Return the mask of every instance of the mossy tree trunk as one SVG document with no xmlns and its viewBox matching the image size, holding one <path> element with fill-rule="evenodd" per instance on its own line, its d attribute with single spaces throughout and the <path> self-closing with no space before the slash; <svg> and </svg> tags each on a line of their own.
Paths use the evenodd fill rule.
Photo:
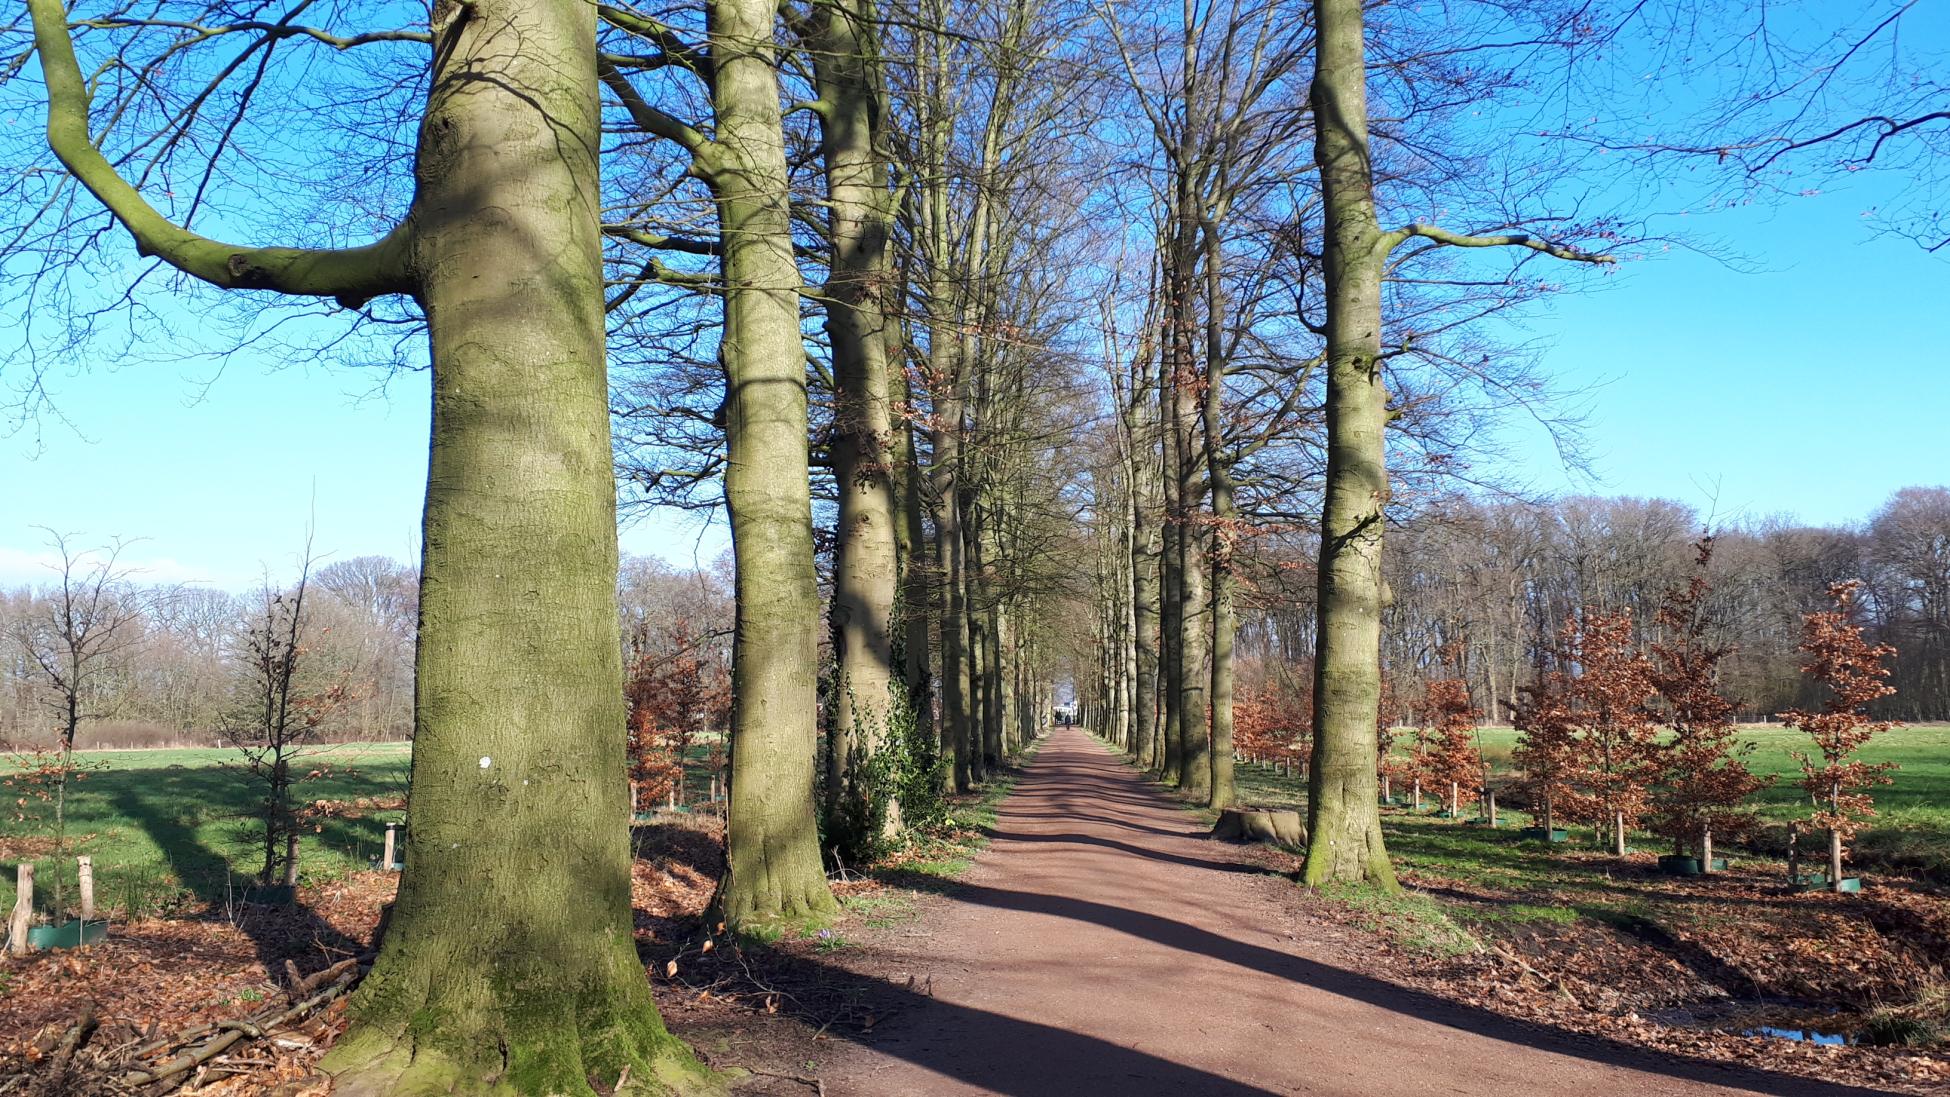
<svg viewBox="0 0 1950 1097">
<path fill-rule="evenodd" d="M 896 555 L 897 514 L 889 391 L 887 294 L 892 281 L 888 258 L 892 213 L 885 158 L 878 129 L 884 106 L 872 0 L 822 0 L 814 5 L 808 38 L 819 97 L 816 105 L 827 184 L 830 272 L 826 287 L 826 325 L 832 349 L 835 396 L 833 455 L 838 507 L 831 618 L 838 667 L 837 694 L 828 752 L 827 793 L 829 804 L 846 795 L 852 761 L 877 752 L 889 726 L 898 567 Z"/>
<path fill-rule="evenodd" d="M 1196 438 L 1199 410 L 1194 398 L 1198 383 L 1197 357 L 1192 338 L 1196 224 L 1188 215 L 1181 215 L 1168 303 L 1174 373 L 1168 388 L 1171 403 L 1167 418 L 1169 471 L 1176 482 L 1173 523 L 1177 531 L 1173 568 L 1177 582 L 1177 684 L 1181 747 L 1177 777 L 1179 786 L 1202 801 L 1208 794 L 1211 780 L 1211 747 L 1208 711 L 1208 678 L 1207 614 L 1204 554 L 1202 459 Z M 1190 210 L 1190 195 L 1180 195 L 1181 210 Z"/>
<path fill-rule="evenodd" d="M 1166 338 L 1161 363 L 1159 391 L 1160 411 L 1160 480 L 1164 519 L 1161 531 L 1159 561 L 1160 590 L 1159 675 L 1158 687 L 1163 709 L 1162 744 L 1162 777 L 1174 783 L 1181 779 L 1185 751 L 1183 701 L 1184 662 L 1182 616 L 1182 539 L 1185 534 L 1179 498 L 1180 481 L 1176 472 L 1171 414 L 1172 392 L 1179 366 L 1170 338 Z"/>
<path fill-rule="evenodd" d="M 624 773 L 625 733 L 615 596 L 617 556 L 605 362 L 598 169 L 595 8 L 568 0 L 444 0 L 431 9 L 432 71 L 415 164 L 416 192 L 410 215 L 378 244 L 342 250 L 237 247 L 204 238 L 170 223 L 115 173 L 88 136 L 88 95 L 56 0 L 30 0 L 39 56 L 50 94 L 49 141 L 66 165 L 136 238 L 141 249 L 212 285 L 333 298 L 350 307 L 383 293 L 414 294 L 427 315 L 433 370 L 433 420 L 425 513 L 407 866 L 378 958 L 349 1007 L 350 1026 L 325 1061 L 342 1095 L 424 1092 L 590 1094 L 628 1074 L 638 1090 L 691 1090 L 710 1086 L 710 1076 L 663 1027 L 633 943 Z"/>
<path fill-rule="evenodd" d="M 924 526 L 925 496 L 915 443 L 914 429 L 906 410 L 912 406 L 912 392 L 903 363 L 907 339 L 897 326 L 890 324 L 887 362 L 889 391 L 900 396 L 903 412 L 893 426 L 892 458 L 901 514 L 896 531 L 897 558 L 899 562 L 900 608 L 897 618 L 902 640 L 900 659 L 902 677 L 906 687 L 909 711 L 916 720 L 925 720 L 933 708 L 933 682 L 931 674 L 930 601 L 928 542 Z"/>
<path fill-rule="evenodd" d="M 1318 613 L 1313 757 L 1309 781 L 1309 841 L 1304 873 L 1306 884 L 1372 883 L 1392 890 L 1397 884 L 1383 843 L 1376 789 L 1377 719 L 1380 697 L 1379 640 L 1384 591 L 1381 562 L 1384 509 L 1390 495 L 1383 442 L 1388 413 L 1382 375 L 1380 290 L 1386 246 L 1376 219 L 1368 145 L 1362 0 L 1315 0 L 1316 70 L 1310 95 L 1316 130 L 1315 161 L 1321 173 L 1325 211 L 1324 269 L 1326 296 L 1328 456 L 1318 572 Z"/>
<path fill-rule="evenodd" d="M 725 488 L 736 562 L 728 864 L 715 905 L 733 924 L 827 918 L 835 909 L 818 850 L 813 774 L 816 754 L 816 632 L 820 606 L 815 583 L 809 484 L 806 357 L 800 333 L 798 271 L 793 257 L 788 186 L 773 30 L 777 6 L 764 0 L 710 0 L 709 9 L 716 131 L 706 177 L 716 197 L 720 220 L 725 313 L 720 356 L 727 372 Z"/>
<path fill-rule="evenodd" d="M 1213 808 L 1230 807 L 1236 798 L 1233 764 L 1233 718 L 1235 618 L 1233 556 L 1239 525 L 1234 501 L 1231 459 L 1226 449 L 1222 411 L 1226 356 L 1223 340 L 1225 308 L 1221 277 L 1221 247 L 1216 217 L 1205 224 L 1206 358 L 1208 364 L 1202 411 L 1204 454 L 1211 490 L 1213 518 L 1209 559 L 1211 585 L 1210 596 L 1210 780 L 1206 803 Z"/>
<path fill-rule="evenodd" d="M 1143 766 L 1154 769 L 1160 765 L 1163 739 L 1158 702 L 1160 666 L 1160 592 L 1159 559 L 1162 551 L 1158 512 L 1156 431 L 1152 428 L 1149 355 L 1139 354 L 1140 363 L 1134 373 L 1129 409 L 1125 413 L 1129 455 L 1132 592 L 1136 752 Z"/>
<path fill-rule="evenodd" d="M 928 354 L 933 413 L 930 478 L 933 491 L 942 703 L 940 725 L 943 752 L 952 755 L 952 784 L 956 791 L 968 791 L 975 777 L 965 581 L 963 428 L 967 363 L 961 357 L 962 340 L 954 334 L 958 323 L 958 292 L 951 275 L 957 249 L 950 228 L 948 175 L 949 111 L 938 107 L 927 114 L 920 139 L 923 177 L 917 182 L 923 219 L 926 311 L 930 335 Z M 949 95 L 946 48 L 939 34 L 919 35 L 921 78 L 928 103 L 945 105 Z M 929 17 L 945 19 L 945 4 L 930 5 Z"/>
</svg>

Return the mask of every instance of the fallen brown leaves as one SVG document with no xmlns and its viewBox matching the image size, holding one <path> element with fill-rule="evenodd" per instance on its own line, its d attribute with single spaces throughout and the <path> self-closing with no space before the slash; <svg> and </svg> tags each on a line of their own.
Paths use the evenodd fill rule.
<svg viewBox="0 0 1950 1097">
<path fill-rule="evenodd" d="M 1950 1048 L 1835 1046 L 1744 1033 L 1765 1027 L 1853 1033 L 1869 1012 L 1943 990 L 1950 956 L 1950 899 L 1925 888 L 1892 879 L 1858 895 L 1784 891 L 1773 873 L 1738 872 L 1691 879 L 1659 877 L 1642 854 L 1628 864 L 1598 853 L 1562 853 L 1555 856 L 1591 863 L 1590 885 L 1544 893 L 1505 890 L 1417 871 L 1405 874 L 1405 884 L 1429 892 L 1486 947 L 1448 958 L 1410 950 L 1387 933 L 1369 934 L 1362 916 L 1334 903 L 1312 904 L 1316 916 L 1362 930 L 1373 946 L 1362 957 L 1389 979 L 1487 1010 L 1587 1036 L 1645 1046 L 1666 1053 L 1897 1091 L 1941 1093 L 1950 1080 Z M 1581 915 L 1570 922 L 1525 917 L 1519 906 L 1571 907 Z"/>
</svg>

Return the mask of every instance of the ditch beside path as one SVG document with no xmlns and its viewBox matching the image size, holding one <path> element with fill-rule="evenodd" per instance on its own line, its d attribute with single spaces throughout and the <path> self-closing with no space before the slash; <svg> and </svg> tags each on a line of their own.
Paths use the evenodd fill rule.
<svg viewBox="0 0 1950 1097">
<path fill-rule="evenodd" d="M 882 948 L 883 958 L 916 979 L 912 1003 L 819 1072 L 833 1097 L 1053 1097 L 1312 1094 L 1334 1097 L 1450 1094 L 1561 1095 L 1849 1095 L 1875 1092 L 1661 1056 L 1540 1028 L 1361 975 L 1338 931 L 1306 919 L 1287 879 L 1246 864 L 1234 847 L 1205 838 L 1202 825 L 1078 728 L 1056 728 L 1000 810 L 994 839 L 958 887 Z"/>
</svg>

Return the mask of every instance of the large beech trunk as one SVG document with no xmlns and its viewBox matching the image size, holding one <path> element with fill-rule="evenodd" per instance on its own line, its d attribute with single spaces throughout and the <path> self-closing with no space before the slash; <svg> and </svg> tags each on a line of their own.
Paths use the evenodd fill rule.
<svg viewBox="0 0 1950 1097">
<path fill-rule="evenodd" d="M 1210 555 L 1210 780 L 1206 804 L 1224 809 L 1236 799 L 1233 765 L 1234 720 L 1233 715 L 1235 631 L 1233 551 L 1237 520 L 1230 460 L 1225 447 L 1222 414 L 1226 362 L 1223 341 L 1225 306 L 1221 276 L 1222 249 L 1215 222 L 1204 227 L 1206 310 L 1206 385 L 1201 409 L 1204 455 L 1211 490 L 1213 518 Z"/>
<path fill-rule="evenodd" d="M 826 326 L 831 343 L 836 390 L 833 453 L 838 509 L 831 618 L 838 666 L 837 694 L 828 752 L 827 793 L 829 804 L 848 794 L 849 773 L 856 758 L 876 754 L 889 727 L 895 675 L 893 646 L 898 568 L 896 549 L 897 522 L 887 355 L 889 322 L 884 301 L 891 278 L 887 256 L 892 214 L 885 157 L 879 152 L 880 89 L 871 0 L 824 0 L 814 8 L 811 44 L 821 103 L 820 118 L 828 197 L 832 261 L 826 289 Z"/>
<path fill-rule="evenodd" d="M 1376 793 L 1377 715 L 1380 700 L 1379 633 L 1385 590 L 1381 567 L 1383 512 L 1389 496 L 1384 440 L 1388 413 L 1382 375 L 1380 289 L 1385 247 L 1374 209 L 1366 114 L 1362 0 L 1314 0 L 1317 68 L 1310 93 L 1316 128 L 1315 159 L 1323 180 L 1325 212 L 1324 271 L 1326 284 L 1328 457 L 1318 573 L 1318 613 L 1313 760 L 1309 783 L 1309 843 L 1304 873 L 1305 883 L 1371 882 L 1392 890 L 1397 884 L 1384 847 Z"/>
<path fill-rule="evenodd" d="M 342 1095 L 465 1092 L 587 1095 L 628 1075 L 639 1090 L 704 1089 L 713 1079 L 663 1027 L 634 947 L 626 811 L 624 710 L 615 600 L 617 557 L 605 362 L 597 149 L 601 146 L 594 8 L 567 0 L 440 0 L 430 12 L 432 70 L 416 160 L 416 195 L 410 215 L 380 243 L 329 251 L 225 245 L 171 224 L 115 172 L 88 135 L 89 101 L 58 2 L 30 0 L 38 53 L 49 93 L 49 143 L 63 162 L 133 235 L 142 251 L 212 285 L 334 298 L 351 308 L 378 294 L 412 293 L 426 310 L 433 366 L 431 439 L 424 527 L 408 862 L 377 960 L 348 1009 L 350 1025 L 324 1063 Z"/>
<path fill-rule="evenodd" d="M 721 221 L 725 312 L 721 358 L 727 371 L 725 488 L 736 564 L 730 802 L 727 835 L 728 864 L 716 905 L 733 924 L 826 917 L 836 909 L 818 852 L 814 795 L 818 598 L 814 574 L 807 438 L 806 362 L 798 309 L 799 274 L 792 254 L 789 203 L 773 34 L 776 7 L 765 0 L 711 0 L 717 159 L 709 173 Z"/>
<path fill-rule="evenodd" d="M 644 1084 L 689 1088 L 705 1074 L 660 1022 L 632 936 L 625 780 L 625 724 L 614 590 L 617 564 L 600 265 L 594 9 L 568 0 L 435 5 L 435 72 L 419 143 L 414 258 L 432 342 L 433 423 L 426 503 L 407 863 L 379 956 L 350 1007 L 352 1024 L 327 1061 L 341 1094 L 432 1092 L 586 1093 L 627 1073 Z"/>
</svg>

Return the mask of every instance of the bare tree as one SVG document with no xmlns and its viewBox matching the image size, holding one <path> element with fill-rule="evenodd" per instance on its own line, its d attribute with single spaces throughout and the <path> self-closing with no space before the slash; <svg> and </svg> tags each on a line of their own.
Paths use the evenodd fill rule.
<svg viewBox="0 0 1950 1097">
<path fill-rule="evenodd" d="M 98 699 L 98 679 L 109 661 L 141 639 L 144 615 L 127 582 L 134 570 L 118 563 L 128 542 L 118 539 L 93 550 L 77 549 L 68 534 L 46 530 L 49 546 L 57 556 L 58 581 L 38 611 L 18 621 L 16 639 L 52 693 L 45 704 L 57 715 L 58 753 L 51 767 L 39 767 L 52 780 L 56 863 L 66 862 L 66 794 L 75 770 L 73 754 L 81 722 L 97 715 L 92 707 Z M 57 869 L 53 887 L 56 909 L 63 903 L 62 878 Z"/>
<path fill-rule="evenodd" d="M 292 795 L 295 787 L 311 775 L 298 770 L 306 749 L 341 714 L 349 701 L 350 686 L 344 676 L 317 681 L 311 669 L 313 612 L 307 601 L 315 560 L 308 542 L 295 584 L 284 590 L 266 580 L 259 593 L 255 620 L 239 635 L 234 658 L 240 674 L 237 705 L 223 730 L 240 755 L 239 769 L 259 787 L 256 813 L 260 826 L 261 865 L 258 884 L 294 886 L 299 882 L 301 819 Z"/>
</svg>

